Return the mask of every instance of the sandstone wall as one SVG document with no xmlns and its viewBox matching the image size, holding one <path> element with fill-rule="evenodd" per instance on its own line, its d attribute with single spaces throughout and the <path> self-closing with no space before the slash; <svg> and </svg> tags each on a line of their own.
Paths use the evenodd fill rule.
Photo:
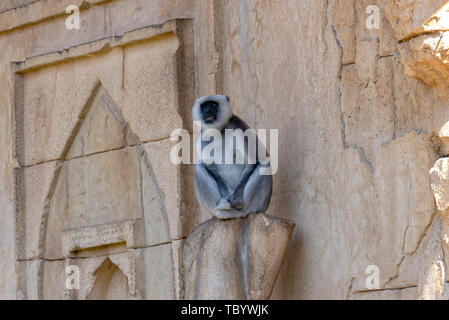
<svg viewBox="0 0 449 320">
<path fill-rule="evenodd" d="M 182 126 L 191 131 L 190 108 L 196 96 L 224 92 L 231 97 L 235 112 L 253 127 L 279 129 L 279 166 L 269 213 L 295 221 L 296 228 L 272 296 L 276 299 L 398 299 L 443 298 L 449 293 L 445 273 L 447 250 L 442 238 L 446 225 L 437 211 L 429 171 L 441 156 L 447 156 L 444 125 L 449 121 L 447 39 L 446 0 L 150 0 L 65 0 L 13 1 L 0 4 L 0 147 L 0 299 L 183 298 L 182 244 L 188 234 L 209 215 L 198 207 L 193 195 L 192 167 L 171 165 L 169 157 L 171 131 Z M 81 272 L 81 289 L 75 292 L 65 289 L 65 266 L 77 265 Z M 81 7 L 81 30 L 66 30 L 66 6 L 73 4 Z M 380 10 L 380 29 L 366 28 L 367 6 L 376 5 Z M 366 288 L 366 267 L 376 265 L 380 273 L 379 289 Z"/>
</svg>

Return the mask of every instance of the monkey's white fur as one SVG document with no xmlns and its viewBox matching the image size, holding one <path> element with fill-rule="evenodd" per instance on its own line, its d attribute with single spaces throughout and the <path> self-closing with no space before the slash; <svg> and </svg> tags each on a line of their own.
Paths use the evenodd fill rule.
<svg viewBox="0 0 449 320">
<path fill-rule="evenodd" d="M 212 128 L 220 130 L 228 123 L 233 114 L 231 103 L 228 101 L 228 97 L 224 95 L 215 95 L 211 96 L 205 96 L 197 99 L 192 110 L 193 120 L 201 122 L 201 129 L 212 129 Z M 207 124 L 202 121 L 201 108 L 201 104 L 208 101 L 213 101 L 218 103 L 220 107 L 218 112 L 217 119 L 213 124 Z"/>
</svg>

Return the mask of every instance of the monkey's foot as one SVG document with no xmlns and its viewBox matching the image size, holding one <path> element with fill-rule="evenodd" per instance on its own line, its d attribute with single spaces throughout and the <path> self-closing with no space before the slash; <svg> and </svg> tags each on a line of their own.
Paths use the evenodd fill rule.
<svg viewBox="0 0 449 320">
<path fill-rule="evenodd" d="M 225 199 L 221 199 L 219 203 L 218 203 L 216 207 L 216 211 L 228 211 L 232 210 L 231 204 Z"/>
<path fill-rule="evenodd" d="M 237 210 L 216 210 L 214 214 L 214 216 L 221 220 L 225 220 L 237 218 L 245 218 L 249 215 L 248 214 Z"/>
</svg>

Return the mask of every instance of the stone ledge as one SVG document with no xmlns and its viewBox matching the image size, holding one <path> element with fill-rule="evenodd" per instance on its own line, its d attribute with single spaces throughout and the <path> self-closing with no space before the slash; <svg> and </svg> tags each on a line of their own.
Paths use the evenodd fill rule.
<svg viewBox="0 0 449 320">
<path fill-rule="evenodd" d="M 195 299 L 199 300 L 208 299 L 265 300 L 270 298 L 281 264 L 294 230 L 295 224 L 286 220 L 263 214 L 251 214 L 245 219 L 220 220 L 213 218 L 199 225 L 186 240 L 183 252 L 183 258 L 185 289 L 185 299 Z"/>
<path fill-rule="evenodd" d="M 80 229 L 64 231 L 62 235 L 62 248 L 64 256 L 69 256 L 71 252 L 73 252 L 113 244 L 126 243 L 128 248 L 137 248 L 143 246 L 144 242 L 142 234 L 144 233 L 144 228 L 142 219 L 136 219 L 123 222 L 109 224 L 98 226 L 87 227 Z"/>
<path fill-rule="evenodd" d="M 28 58 L 23 61 L 12 62 L 11 69 L 13 73 L 22 74 L 42 68 L 52 64 L 74 59 L 108 50 L 138 42 L 151 40 L 160 37 L 166 36 L 171 34 L 176 35 L 179 25 L 183 19 L 172 19 L 162 24 L 152 25 L 127 32 L 121 35 L 116 35 L 79 45 L 60 51 L 53 52 Z"/>
<path fill-rule="evenodd" d="M 54 0 L 42 0 L 40 1 L 32 2 L 27 5 L 7 10 L 0 13 L 0 33 L 11 31 L 18 28 L 38 23 L 42 21 L 64 15 L 67 15 L 65 10 L 70 5 L 74 5 L 79 6 L 80 10 L 87 9 L 92 5 L 96 5 L 112 1 L 114 0 L 60 0 L 56 4 Z"/>
</svg>

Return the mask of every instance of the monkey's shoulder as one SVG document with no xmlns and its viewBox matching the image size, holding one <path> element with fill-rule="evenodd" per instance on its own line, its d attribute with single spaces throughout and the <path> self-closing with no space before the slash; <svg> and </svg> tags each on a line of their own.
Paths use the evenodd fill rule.
<svg viewBox="0 0 449 320">
<path fill-rule="evenodd" d="M 240 129 L 244 131 L 250 128 L 246 122 L 239 117 L 235 115 L 233 115 L 230 119 L 226 126 L 226 129 L 234 129 L 232 130 Z"/>
</svg>

